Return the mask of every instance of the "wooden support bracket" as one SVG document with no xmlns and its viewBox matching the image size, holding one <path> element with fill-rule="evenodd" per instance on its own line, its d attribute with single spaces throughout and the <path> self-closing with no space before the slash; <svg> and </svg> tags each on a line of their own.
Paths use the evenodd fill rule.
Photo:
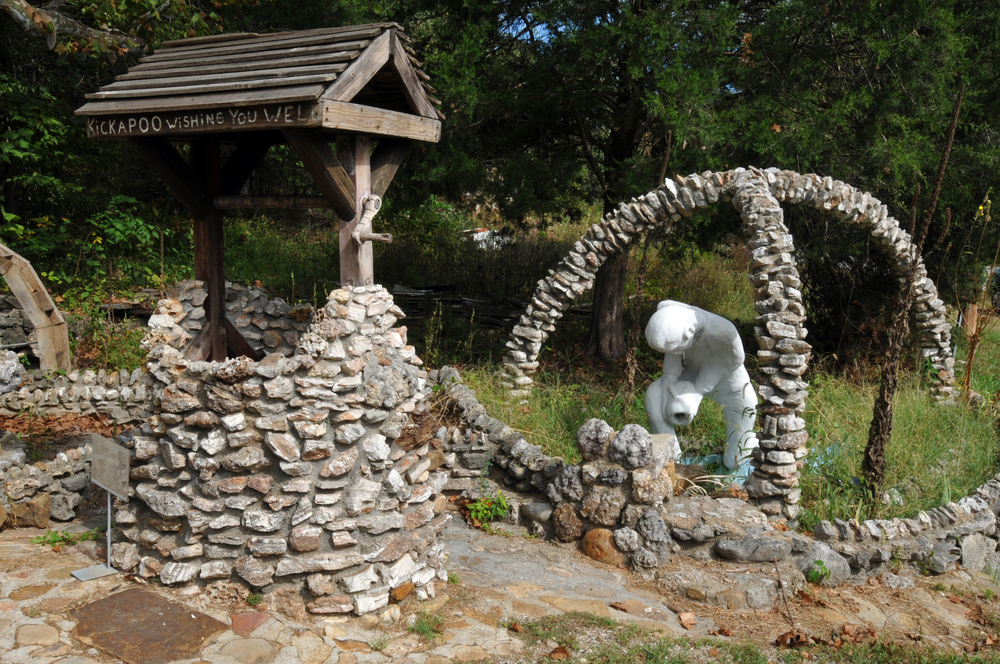
<svg viewBox="0 0 1000 664">
<path fill-rule="evenodd" d="M 356 209 L 356 192 L 354 183 L 323 136 L 314 130 L 283 129 L 284 135 L 340 219 L 348 221 L 354 218 Z"/>
<path fill-rule="evenodd" d="M 46 371 L 67 370 L 71 369 L 71 356 L 68 337 L 68 329 L 65 319 L 59 311 L 41 282 L 36 272 L 28 261 L 4 245 L 0 245 L 0 273 L 35 327 L 41 368 Z"/>
</svg>

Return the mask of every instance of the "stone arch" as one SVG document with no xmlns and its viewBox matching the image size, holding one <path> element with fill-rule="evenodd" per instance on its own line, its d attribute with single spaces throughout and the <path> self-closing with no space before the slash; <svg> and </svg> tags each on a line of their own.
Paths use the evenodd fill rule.
<svg viewBox="0 0 1000 664">
<path fill-rule="evenodd" d="M 750 277 L 754 287 L 757 316 L 755 328 L 761 372 L 758 376 L 760 447 L 754 454 L 754 470 L 745 488 L 767 514 L 795 519 L 798 515 L 800 460 L 807 454 L 804 412 L 808 386 L 800 378 L 807 368 L 811 347 L 805 340 L 807 332 L 792 238 L 784 222 L 780 202 L 811 206 L 866 231 L 902 281 L 916 260 L 917 293 L 912 311 L 920 338 L 922 357 L 932 363 L 939 377 L 933 395 L 942 400 L 954 397 L 950 326 L 945 319 L 945 308 L 908 235 L 878 199 L 832 178 L 772 169 L 739 169 L 722 172 L 707 172 L 665 181 L 662 186 L 624 204 L 590 229 L 546 278 L 539 281 L 534 297 L 509 337 L 503 368 L 512 397 L 528 397 L 542 344 L 570 304 L 592 287 L 597 270 L 608 257 L 624 249 L 636 236 L 658 227 L 668 227 L 681 218 L 718 201 L 731 201 L 750 232 L 749 244 L 753 253 Z"/>
<path fill-rule="evenodd" d="M 66 321 L 42 284 L 38 276 L 28 261 L 4 245 L 0 244 L 0 272 L 35 327 L 41 368 L 46 371 L 69 370 L 71 358 Z"/>
</svg>

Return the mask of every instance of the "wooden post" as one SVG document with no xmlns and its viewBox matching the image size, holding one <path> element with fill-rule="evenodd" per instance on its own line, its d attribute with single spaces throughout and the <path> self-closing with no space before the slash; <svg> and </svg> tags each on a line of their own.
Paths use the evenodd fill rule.
<svg viewBox="0 0 1000 664">
<path fill-rule="evenodd" d="M 354 243 L 351 234 L 361 217 L 364 202 L 371 192 L 371 144 L 369 136 L 343 136 L 337 138 L 337 147 L 338 159 L 354 183 L 356 199 L 354 218 L 349 222 L 339 224 L 341 286 L 348 287 L 374 284 L 372 242 L 365 242 L 360 247 Z"/>
<path fill-rule="evenodd" d="M 207 359 L 213 361 L 224 361 L 227 357 L 225 304 L 226 300 L 224 271 L 223 212 L 210 207 L 205 213 L 194 215 L 194 238 L 195 278 L 204 281 L 207 294 L 205 303 L 207 334 L 211 340 L 207 345 L 209 349 Z M 201 177 L 209 200 L 220 193 L 221 183 L 220 148 L 216 136 L 192 142 L 192 158 L 194 171 Z"/>
</svg>

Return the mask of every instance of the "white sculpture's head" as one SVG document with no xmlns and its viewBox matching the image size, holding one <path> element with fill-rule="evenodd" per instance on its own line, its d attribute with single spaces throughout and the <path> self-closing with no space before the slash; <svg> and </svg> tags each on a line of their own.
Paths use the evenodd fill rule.
<svg viewBox="0 0 1000 664">
<path fill-rule="evenodd" d="M 663 415 L 665 420 L 674 426 L 686 426 L 691 424 L 698 411 L 703 397 L 696 389 L 693 383 L 686 381 L 676 381 L 668 386 L 668 397 L 665 401 Z"/>
<path fill-rule="evenodd" d="M 651 317 L 646 327 L 645 334 L 648 345 L 653 349 L 665 353 L 677 353 L 689 349 L 693 343 L 698 327 L 697 317 L 694 310 L 690 307 L 670 301 L 664 301 L 659 304 L 658 309 Z"/>
</svg>

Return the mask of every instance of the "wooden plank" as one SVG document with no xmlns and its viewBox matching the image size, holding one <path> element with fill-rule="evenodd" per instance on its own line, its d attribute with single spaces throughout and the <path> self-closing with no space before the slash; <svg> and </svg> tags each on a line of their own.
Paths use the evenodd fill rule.
<svg viewBox="0 0 1000 664">
<path fill-rule="evenodd" d="M 298 37 L 282 41 L 261 43 L 247 42 L 237 42 L 233 44 L 203 49 L 193 50 L 164 49 L 154 55 L 140 58 L 140 63 L 157 62 L 177 62 L 193 59 L 211 59 L 274 51 L 292 51 L 297 48 L 335 43 L 355 43 L 365 40 L 339 38 L 335 36 L 325 35 Z"/>
<path fill-rule="evenodd" d="M 222 169 L 221 176 L 220 193 L 238 193 L 270 149 L 271 143 L 267 141 L 251 140 L 237 146 L 226 162 Z M 216 209 L 222 209 L 215 205 Z"/>
<path fill-rule="evenodd" d="M 210 35 L 172 40 L 162 42 L 162 46 L 166 48 L 177 47 L 183 45 L 188 45 L 194 47 L 201 45 L 231 41 L 255 36 L 259 33 L 225 33 L 227 34 Z"/>
<path fill-rule="evenodd" d="M 120 81 L 101 87 L 100 91 L 135 90 L 160 87 L 176 87 L 180 85 L 195 85 L 259 79 L 280 78 L 287 79 L 298 76 L 329 74 L 338 74 L 347 68 L 347 63 L 334 63 L 336 64 L 317 65 L 224 73 L 204 74 L 204 70 L 190 70 L 184 75 L 167 75 L 157 78 L 147 78 L 135 80 Z"/>
<path fill-rule="evenodd" d="M 345 168 L 354 182 L 356 194 L 355 215 L 349 222 L 339 224 L 340 275 L 342 287 L 351 287 L 373 283 L 372 260 L 372 249 L 370 241 L 359 246 L 350 237 L 361 217 L 363 202 L 370 193 L 370 139 L 366 136 L 342 136 L 337 139 L 337 152 L 340 159 L 344 162 Z"/>
<path fill-rule="evenodd" d="M 383 198 L 394 176 L 404 161 L 410 147 L 409 141 L 389 138 L 381 138 L 378 143 L 371 157 L 371 193 Z"/>
<path fill-rule="evenodd" d="M 393 23 L 374 24 L 328 28 L 319 28 L 296 31 L 287 31 L 263 34 L 257 33 L 244 33 L 238 38 L 249 43 L 262 44 L 292 40 L 305 37 L 321 36 L 325 35 L 335 37 L 340 40 L 351 39 L 367 35 L 376 36 L 384 29 L 398 26 Z M 176 40 L 162 43 L 169 52 L 204 50 L 212 48 L 217 44 L 210 43 L 211 37 Z"/>
<path fill-rule="evenodd" d="M 129 99 L 149 97 L 167 97 L 177 95 L 194 95 L 220 92 L 282 87 L 315 83 L 325 83 L 335 80 L 339 75 L 335 73 L 317 75 L 297 76 L 274 79 L 257 79 L 213 84 L 193 85 L 182 85 L 170 87 L 151 88 L 136 90 L 120 90 L 92 93 L 85 96 L 89 99 Z"/>
<path fill-rule="evenodd" d="M 260 72 L 267 75 L 274 69 L 336 64 L 346 62 L 356 57 L 359 51 L 350 49 L 349 51 L 337 51 L 293 58 L 285 58 L 266 60 L 243 60 L 234 64 L 212 66 L 212 73 Z M 204 74 L 206 68 L 202 65 L 194 66 L 154 68 L 145 69 L 140 66 L 116 77 L 116 81 L 136 81 L 155 78 L 197 76 Z"/>
<path fill-rule="evenodd" d="M 203 327 L 189 344 L 183 356 L 183 359 L 190 362 L 204 361 L 208 359 L 211 353 L 211 343 L 212 339 L 210 335 L 208 325 Z"/>
<path fill-rule="evenodd" d="M 164 99 L 154 98 L 123 100 L 114 100 L 90 102 L 75 111 L 75 115 L 107 115 L 133 113 L 150 113 L 174 111 L 188 111 L 206 109 L 224 109 L 228 107 L 236 107 L 259 106 L 267 104 L 284 104 L 316 100 L 325 88 L 321 85 L 309 85 L 284 88 L 253 90 L 240 93 L 223 93 L 207 95 L 187 95 Z"/>
<path fill-rule="evenodd" d="M 264 358 L 264 354 L 253 347 L 226 317 L 225 322 L 226 341 L 228 353 L 230 357 L 236 357 L 245 356 L 255 361 L 259 361 Z"/>
<path fill-rule="evenodd" d="M 354 184 L 342 165 L 322 135 L 315 131 L 296 129 L 284 129 L 283 133 L 310 174 L 339 217 L 346 220 L 354 218 L 356 193 Z"/>
<path fill-rule="evenodd" d="M 388 61 L 391 53 L 391 47 L 392 31 L 387 31 L 375 40 L 351 65 L 341 76 L 339 80 L 323 94 L 323 99 L 343 101 L 350 101 Z"/>
<path fill-rule="evenodd" d="M 224 236 L 223 229 L 224 219 L 222 211 L 211 208 L 205 214 L 194 216 L 194 241 L 195 277 L 205 282 L 207 296 L 204 304 L 208 334 L 211 339 L 210 361 L 224 361 L 227 356 L 225 303 L 226 299 L 224 269 Z M 211 197 L 218 195 L 221 185 L 220 147 L 217 137 L 209 137 L 192 143 L 192 159 L 194 170 L 202 177 L 206 189 Z"/>
<path fill-rule="evenodd" d="M 220 195 L 213 198 L 213 206 L 220 210 L 243 209 L 332 209 L 331 203 L 323 196 L 256 196 L 234 195 Z"/>
<path fill-rule="evenodd" d="M 305 103 L 268 105 L 247 108 L 231 107 L 223 109 L 196 110 L 190 111 L 104 116 L 92 116 L 87 118 L 87 130 L 89 138 L 119 140 L 132 136 L 186 136 L 209 133 L 276 130 L 285 127 L 319 127 L 322 123 L 322 107 L 312 102 Z"/>
<path fill-rule="evenodd" d="M 179 61 L 167 61 L 159 63 L 145 63 L 138 66 L 129 71 L 146 72 L 156 70 L 186 68 L 213 68 L 238 64 L 269 63 L 282 62 L 292 59 L 302 57 L 343 53 L 358 53 L 371 42 L 363 41 L 298 48 L 285 51 L 265 51 L 260 53 L 240 54 L 226 57 L 190 59 Z"/>
<path fill-rule="evenodd" d="M 357 104 L 328 100 L 323 103 L 323 115 L 322 124 L 323 128 L 404 138 L 426 142 L 439 142 L 441 134 L 441 124 L 439 120 Z"/>
<path fill-rule="evenodd" d="M 405 51 L 401 42 L 394 33 L 392 39 L 392 52 L 391 65 L 403 84 L 404 93 L 410 106 L 415 113 L 424 117 L 436 118 L 435 108 L 428 99 L 424 88 L 410 64 L 408 55 Z"/>
<path fill-rule="evenodd" d="M 193 215 L 207 214 L 210 209 L 210 197 L 199 179 L 189 167 L 181 156 L 166 139 L 157 137 L 128 138 L 130 144 L 137 150 L 160 178 L 164 180 L 172 192 Z"/>
</svg>

